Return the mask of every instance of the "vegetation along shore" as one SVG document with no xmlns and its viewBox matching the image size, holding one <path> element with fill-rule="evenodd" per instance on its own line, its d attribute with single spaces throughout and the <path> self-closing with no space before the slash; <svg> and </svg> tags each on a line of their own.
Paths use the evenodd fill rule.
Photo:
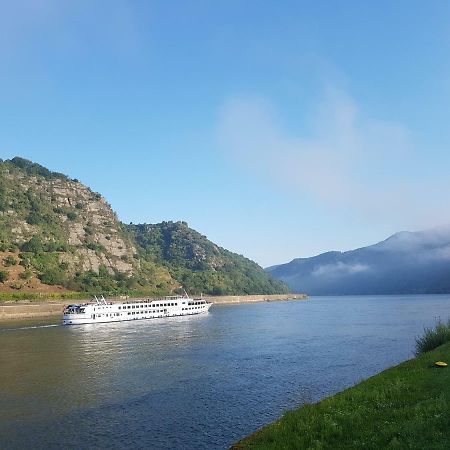
<svg viewBox="0 0 450 450">
<path fill-rule="evenodd" d="M 450 449 L 450 367 L 439 368 L 434 365 L 436 361 L 450 362 L 450 323 L 438 324 L 435 329 L 426 330 L 424 336 L 417 340 L 417 357 L 385 371 L 355 386 L 312 405 L 306 405 L 286 414 L 279 420 L 267 426 L 233 446 L 233 450 L 254 449 L 335 449 L 339 448 L 352 449 L 408 448 L 413 449 Z"/>
</svg>

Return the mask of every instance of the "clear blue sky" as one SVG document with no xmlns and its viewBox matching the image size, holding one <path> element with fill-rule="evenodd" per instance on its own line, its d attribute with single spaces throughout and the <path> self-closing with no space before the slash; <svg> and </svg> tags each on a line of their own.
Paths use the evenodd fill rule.
<svg viewBox="0 0 450 450">
<path fill-rule="evenodd" d="M 220 245 L 247 256 L 266 266 L 332 249 L 344 250 L 373 243 L 398 230 L 416 230 L 450 222 L 449 188 L 450 148 L 450 4 L 446 1 L 221 1 L 121 1 L 0 0 L 0 158 L 22 156 L 78 179 L 104 195 L 124 222 L 153 222 L 182 219 Z"/>
</svg>

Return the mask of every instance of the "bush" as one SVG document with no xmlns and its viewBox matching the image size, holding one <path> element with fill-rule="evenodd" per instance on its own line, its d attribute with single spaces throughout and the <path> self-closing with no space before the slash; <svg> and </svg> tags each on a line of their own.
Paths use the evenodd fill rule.
<svg viewBox="0 0 450 450">
<path fill-rule="evenodd" d="M 6 271 L 0 271 L 0 282 L 3 283 L 9 279 L 9 273 Z"/>
<path fill-rule="evenodd" d="M 62 270 L 53 268 L 49 268 L 43 272 L 39 277 L 42 283 L 50 285 L 63 285 L 67 280 L 65 273 Z"/>
<path fill-rule="evenodd" d="M 43 246 L 42 242 L 38 237 L 34 236 L 27 242 L 23 244 L 22 243 L 21 250 L 24 252 L 30 252 L 36 254 L 37 254 L 43 251 Z"/>
<path fill-rule="evenodd" d="M 68 212 L 67 214 L 67 218 L 72 221 L 76 220 L 77 216 L 76 213 L 72 212 Z"/>
<path fill-rule="evenodd" d="M 19 277 L 22 279 L 27 280 L 31 278 L 33 273 L 32 272 L 30 269 L 25 269 L 25 271 L 21 273 L 20 273 Z"/>
<path fill-rule="evenodd" d="M 424 334 L 420 337 L 416 338 L 416 356 L 421 354 L 432 350 L 445 343 L 450 341 L 450 318 L 446 324 L 439 321 L 434 328 L 424 328 Z"/>
<path fill-rule="evenodd" d="M 43 220 L 42 216 L 38 213 L 34 211 L 30 212 L 26 219 L 26 222 L 31 225 L 38 225 L 42 223 L 43 221 Z"/>
<path fill-rule="evenodd" d="M 7 267 L 12 266 L 17 264 L 17 260 L 12 256 L 10 255 L 3 259 L 4 266 L 5 265 Z"/>
</svg>

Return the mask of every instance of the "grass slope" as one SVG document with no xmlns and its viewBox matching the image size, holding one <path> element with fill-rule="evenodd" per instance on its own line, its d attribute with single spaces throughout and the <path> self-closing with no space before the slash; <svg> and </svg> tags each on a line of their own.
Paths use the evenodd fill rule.
<svg viewBox="0 0 450 450">
<path fill-rule="evenodd" d="M 375 449 L 386 448 L 433 449 L 450 449 L 450 367 L 441 369 L 433 366 L 434 362 L 440 360 L 450 363 L 450 343 L 446 343 L 433 351 L 424 354 L 385 371 L 353 387 L 313 405 L 307 405 L 286 414 L 278 421 L 264 428 L 236 444 L 232 449 Z"/>
</svg>

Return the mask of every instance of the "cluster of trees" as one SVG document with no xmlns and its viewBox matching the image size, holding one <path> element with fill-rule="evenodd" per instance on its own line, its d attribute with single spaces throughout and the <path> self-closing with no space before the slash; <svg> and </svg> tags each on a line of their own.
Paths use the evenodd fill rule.
<svg viewBox="0 0 450 450">
<path fill-rule="evenodd" d="M 4 164 L 9 166 L 18 168 L 25 172 L 30 176 L 37 175 L 41 176 L 45 178 L 55 178 L 68 179 L 68 177 L 61 173 L 51 171 L 45 167 L 41 165 L 20 157 L 15 157 L 10 160 L 0 160 Z"/>
<path fill-rule="evenodd" d="M 141 258 L 148 261 L 153 261 L 167 268 L 171 276 L 181 284 L 185 289 L 194 294 L 202 293 L 216 295 L 263 294 L 289 293 L 287 286 L 273 278 L 254 262 L 240 255 L 236 254 L 217 246 L 204 236 L 192 229 L 184 222 L 163 222 L 159 224 L 152 224 L 128 225 L 127 228 L 136 243 Z"/>
</svg>

